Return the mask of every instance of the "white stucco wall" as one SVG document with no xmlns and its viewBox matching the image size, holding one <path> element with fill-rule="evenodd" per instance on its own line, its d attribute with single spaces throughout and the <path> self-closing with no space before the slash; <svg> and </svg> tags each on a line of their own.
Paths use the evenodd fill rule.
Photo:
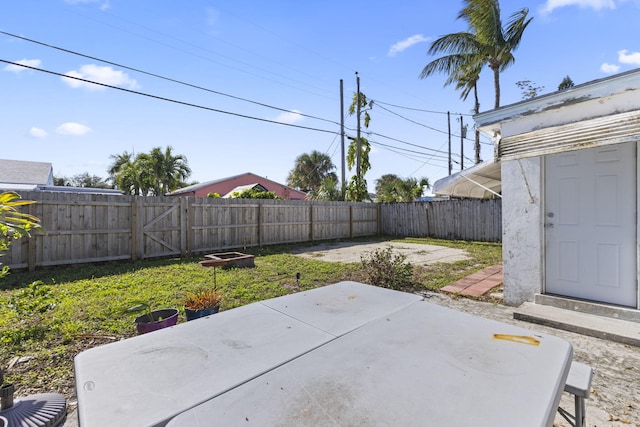
<svg viewBox="0 0 640 427">
<path fill-rule="evenodd" d="M 503 200 L 502 205 L 503 225 L 502 223 L 503 251 L 504 298 L 505 304 L 518 305 L 526 301 L 532 301 L 534 294 L 542 291 L 543 276 L 542 257 L 543 252 L 541 194 L 542 177 L 541 158 L 535 157 L 526 159 L 503 161 L 501 167 Z"/>
</svg>

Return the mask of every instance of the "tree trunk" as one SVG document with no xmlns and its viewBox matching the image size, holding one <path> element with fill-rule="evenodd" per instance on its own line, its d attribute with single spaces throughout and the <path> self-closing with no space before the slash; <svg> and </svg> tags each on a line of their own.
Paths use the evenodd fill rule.
<svg viewBox="0 0 640 427">
<path fill-rule="evenodd" d="M 495 101 L 494 108 L 499 108 L 500 104 L 500 85 L 499 76 L 500 72 L 498 66 L 494 67 L 491 67 L 494 73 L 494 77 L 495 97 Z"/>
<path fill-rule="evenodd" d="M 477 126 L 475 128 L 475 163 L 477 164 L 481 162 L 480 155 L 480 132 Z M 479 101 L 477 87 L 477 80 L 474 84 L 474 95 L 475 99 L 474 110 L 474 114 L 479 114 L 479 110 L 480 106 Z"/>
</svg>

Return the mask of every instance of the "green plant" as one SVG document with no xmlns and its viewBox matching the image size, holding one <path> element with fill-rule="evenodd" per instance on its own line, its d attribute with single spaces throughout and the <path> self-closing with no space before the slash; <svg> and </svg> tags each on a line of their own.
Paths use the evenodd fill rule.
<svg viewBox="0 0 640 427">
<path fill-rule="evenodd" d="M 26 287 L 10 297 L 9 302 L 9 307 L 13 309 L 19 316 L 31 316 L 44 313 L 55 308 L 56 303 L 52 295 L 51 287 L 47 285 L 43 282 L 39 280 L 33 282 Z"/>
<path fill-rule="evenodd" d="M 152 304 L 147 302 L 141 301 L 137 301 L 136 305 L 132 306 L 125 310 L 128 313 L 133 313 L 146 312 L 147 320 L 149 322 L 159 321 L 163 318 L 154 319 L 152 314 L 153 310 L 152 308 Z"/>
<path fill-rule="evenodd" d="M 205 289 L 192 292 L 187 292 L 183 303 L 186 308 L 192 310 L 202 310 L 219 306 L 222 298 L 221 294 L 215 289 Z"/>
<path fill-rule="evenodd" d="M 31 229 L 41 229 L 40 219 L 32 215 L 18 211 L 18 207 L 35 203 L 34 201 L 20 200 L 21 196 L 14 192 L 4 192 L 0 194 L 0 256 L 3 256 L 2 252 L 7 251 L 12 240 L 25 236 L 30 236 Z M 7 275 L 9 271 L 8 265 L 0 267 L 0 278 Z"/>
<path fill-rule="evenodd" d="M 406 256 L 399 254 L 393 254 L 391 247 L 382 249 L 378 249 L 367 255 L 360 257 L 364 270 L 368 277 L 369 284 L 376 286 L 399 290 L 405 289 L 414 285 L 413 274 L 413 264 L 406 262 Z"/>
</svg>

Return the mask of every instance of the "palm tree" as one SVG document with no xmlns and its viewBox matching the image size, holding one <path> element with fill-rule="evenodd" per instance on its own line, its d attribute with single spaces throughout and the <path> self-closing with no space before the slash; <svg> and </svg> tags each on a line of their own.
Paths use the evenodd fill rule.
<svg viewBox="0 0 640 427">
<path fill-rule="evenodd" d="M 467 21 L 475 36 L 480 48 L 478 52 L 492 71 L 494 76 L 495 98 L 494 108 L 498 108 L 500 104 L 500 83 L 499 74 L 515 62 L 513 52 L 520 44 L 524 31 L 533 18 L 528 18 L 528 9 L 524 8 L 512 13 L 507 22 L 507 26 L 503 28 L 500 13 L 499 0 L 465 0 L 466 6 L 460 13 L 458 17 Z"/>
<path fill-rule="evenodd" d="M 155 178 L 155 182 L 153 188 L 154 195 L 162 195 L 174 190 L 190 176 L 191 172 L 186 157 L 182 155 L 172 155 L 172 146 L 167 146 L 163 153 L 161 147 L 156 147 L 152 149 L 147 159 L 153 172 Z"/>
<path fill-rule="evenodd" d="M 376 197 L 378 202 L 412 202 L 422 196 L 424 187 L 430 188 L 430 184 L 428 178 L 423 178 L 419 180 L 415 178 L 411 178 L 403 179 L 394 174 L 386 174 L 376 181 Z"/>
<path fill-rule="evenodd" d="M 317 189 L 309 192 L 307 197 L 312 200 L 339 201 L 343 199 L 342 194 L 341 188 L 337 178 L 334 173 L 333 176 L 328 176 L 322 181 L 321 186 Z"/>
<path fill-rule="evenodd" d="M 440 37 L 432 43 L 429 50 L 430 54 L 445 53 L 448 54 L 431 62 L 423 69 L 420 77 L 424 78 L 437 72 L 447 72 L 449 76 L 445 84 L 457 83 L 456 89 L 463 89 L 461 97 L 465 100 L 472 88 L 476 97 L 475 113 L 480 112 L 475 87 L 481 70 L 484 65 L 488 65 L 494 76 L 495 98 L 494 108 L 498 108 L 500 104 L 500 86 L 499 73 L 514 63 L 515 59 L 513 52 L 519 45 L 524 31 L 533 18 L 528 18 L 528 9 L 524 8 L 512 14 L 509 18 L 506 28 L 503 28 L 498 0 L 465 0 L 466 5 L 459 14 L 457 19 L 464 19 L 469 25 L 469 31 L 450 34 Z"/>
<path fill-rule="evenodd" d="M 111 155 L 110 158 L 114 160 L 107 171 L 109 176 L 108 179 L 116 186 L 117 176 L 123 166 L 127 164 L 132 162 L 133 156 L 132 154 L 126 151 L 121 154 L 115 155 Z"/>
<path fill-rule="evenodd" d="M 336 168 L 329 155 L 313 150 L 310 154 L 304 153 L 296 158 L 294 167 L 289 173 L 287 180 L 287 185 L 301 190 L 305 192 L 314 192 L 319 190 L 322 186 L 324 180 L 329 177 L 337 180 L 337 175 L 332 171 Z"/>
<path fill-rule="evenodd" d="M 140 153 L 134 159 L 132 154 L 125 152 L 119 155 L 112 155 L 113 162 L 108 171 L 110 178 L 118 188 L 128 194 L 137 195 L 163 195 L 180 187 L 191 174 L 191 170 L 188 165 L 186 157 L 182 155 L 173 155 L 171 145 L 163 151 L 160 147 L 153 148 L 150 153 Z"/>
</svg>

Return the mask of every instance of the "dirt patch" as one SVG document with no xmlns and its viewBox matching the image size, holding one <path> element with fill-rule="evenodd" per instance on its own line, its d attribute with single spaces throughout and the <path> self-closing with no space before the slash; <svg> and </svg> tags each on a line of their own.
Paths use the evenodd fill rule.
<svg viewBox="0 0 640 427">
<path fill-rule="evenodd" d="M 305 258 L 333 262 L 351 263 L 360 262 L 362 257 L 367 255 L 378 249 L 391 248 L 393 252 L 406 256 L 406 260 L 412 264 L 425 266 L 437 263 L 452 263 L 457 261 L 469 259 L 469 257 L 464 250 L 434 245 L 397 242 L 338 242 L 334 243 L 325 243 L 292 251 L 292 254 L 300 256 Z"/>
</svg>

